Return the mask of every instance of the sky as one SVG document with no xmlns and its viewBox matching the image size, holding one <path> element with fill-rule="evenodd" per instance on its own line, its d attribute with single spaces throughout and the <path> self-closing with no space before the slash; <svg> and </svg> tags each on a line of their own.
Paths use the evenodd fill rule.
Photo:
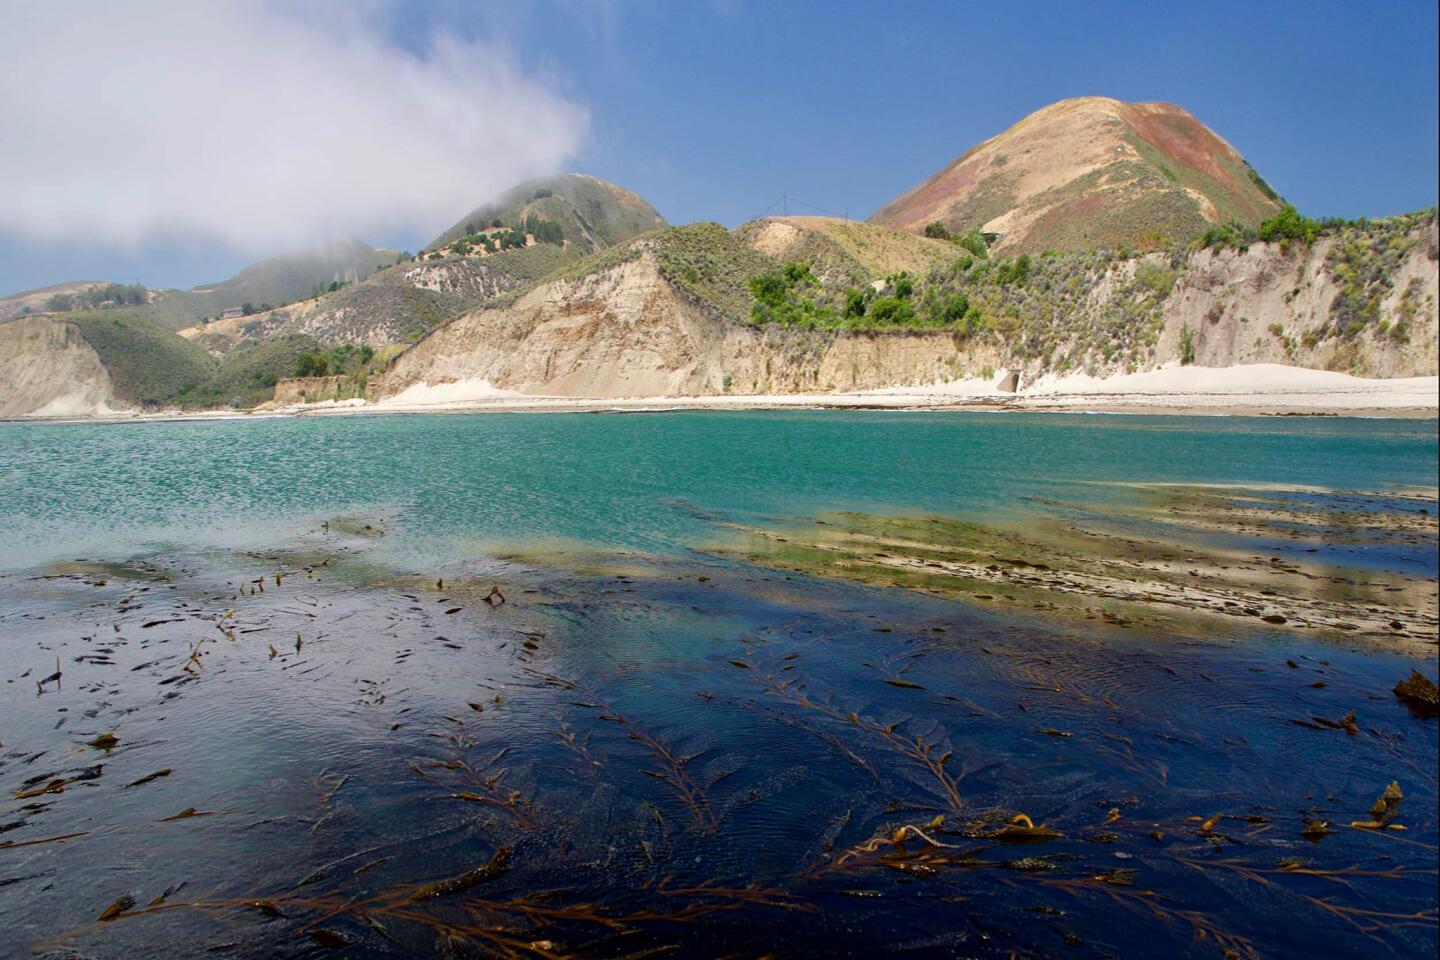
<svg viewBox="0 0 1440 960">
<path fill-rule="evenodd" d="M 1230 142 L 1288 199 L 1310 216 L 1384 216 L 1437 204 L 1438 6 L 1430 1 L 1167 4 L 1116 2 L 799 2 L 795 0 L 472 0 L 191 0 L 187 3 L 0 0 L 0 34 L 10 38 L 0 74 L 0 293 L 84 278 L 180 287 L 221 279 L 256 259 L 343 236 L 412 251 L 493 194 L 532 176 L 575 169 L 621 184 L 649 200 L 672 224 L 714 219 L 731 227 L 770 210 L 786 194 L 791 213 L 828 212 L 860 218 L 1035 109 L 1068 96 L 1095 95 L 1179 103 Z"/>
</svg>

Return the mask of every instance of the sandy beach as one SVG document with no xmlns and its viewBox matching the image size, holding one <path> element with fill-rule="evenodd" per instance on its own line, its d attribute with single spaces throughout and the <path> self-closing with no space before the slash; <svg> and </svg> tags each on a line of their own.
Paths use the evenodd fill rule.
<svg viewBox="0 0 1440 960">
<path fill-rule="evenodd" d="M 1077 375 L 1044 378 L 1013 393 L 997 390 L 993 380 L 968 380 L 858 392 L 813 394 L 603 398 L 538 396 L 498 390 L 483 381 L 419 386 L 377 403 L 316 404 L 287 410 L 308 413 L 359 411 L 418 412 L 500 411 L 818 408 L 930 410 L 963 409 L 1215 415 L 1323 415 L 1435 417 L 1440 403 L 1440 378 L 1363 379 L 1340 373 L 1268 364 L 1219 368 L 1179 367 L 1105 378 Z"/>
<path fill-rule="evenodd" d="M 1101 378 L 1078 374 L 1045 377 L 1013 393 L 996 389 L 1004 371 L 993 381 L 974 379 L 864 391 L 797 394 L 595 397 L 529 394 L 499 389 L 482 380 L 416 386 L 376 403 L 357 399 L 290 405 L 265 404 L 250 411 L 123 411 L 99 405 L 89 412 L 67 410 L 62 415 L 21 418 L 26 420 L 105 421 L 248 418 L 267 416 L 506 412 L 657 412 L 698 409 L 800 409 L 1049 412 L 1215 416 L 1334 416 L 1436 418 L 1440 411 L 1440 377 L 1373 379 L 1274 364 L 1255 364 L 1216 368 L 1175 366 L 1147 372 Z"/>
</svg>

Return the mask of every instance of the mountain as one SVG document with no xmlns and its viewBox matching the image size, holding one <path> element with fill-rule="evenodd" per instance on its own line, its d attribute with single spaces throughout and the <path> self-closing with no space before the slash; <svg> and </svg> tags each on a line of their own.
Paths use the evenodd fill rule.
<svg viewBox="0 0 1440 960">
<path fill-rule="evenodd" d="M 567 174 L 527 181 L 471 211 L 428 245 L 425 251 L 433 251 L 498 224 L 505 227 L 518 228 L 530 217 L 558 225 L 566 244 L 587 253 L 623 242 L 641 233 L 668 226 L 663 217 L 638 195 L 614 184 L 583 174 Z"/>
<path fill-rule="evenodd" d="M 870 222 L 920 233 L 937 220 L 951 235 L 977 229 L 1000 234 L 996 248 L 1003 251 L 1080 250 L 1129 245 L 1148 250 L 1167 240 L 1190 241 L 1212 224 L 1236 221 L 1251 228 L 1280 209 L 1281 199 L 1233 147 L 1182 108 L 1164 103 L 1128 103 L 1098 96 L 1063 100 L 1032 113 L 1002 133 L 975 146 L 932 177 L 881 207 Z"/>
<path fill-rule="evenodd" d="M 744 331 L 751 300 L 748 281 L 779 266 L 775 261 L 740 242 L 719 224 L 702 223 L 651 232 L 582 260 L 502 302 L 467 312 L 440 326 L 399 357 L 374 391 L 378 395 L 425 396 L 431 387 L 461 383 L 460 389 L 499 387 L 542 393 L 604 396 L 722 392 L 726 376 L 720 360 L 728 335 Z"/>
<path fill-rule="evenodd" d="M 474 306 L 509 294 L 592 253 L 626 241 L 644 231 L 666 226 L 662 217 L 640 197 L 617 186 L 586 175 L 574 174 L 522 183 L 495 201 L 476 209 L 435 240 L 418 256 L 379 270 L 361 280 L 315 298 L 247 315 L 186 327 L 181 334 L 217 354 L 268 337 L 296 334 L 314 338 L 323 345 L 351 343 L 375 346 L 410 343 L 446 319 Z"/>
<path fill-rule="evenodd" d="M 1135 372 L 1178 362 L 1207 366 L 1272 362 L 1382 377 L 1434 375 L 1439 335 L 1440 223 L 1432 210 L 1407 216 L 1328 226 L 1310 242 L 1284 237 L 1266 242 L 1238 236 L 1189 248 L 1128 257 L 1104 250 L 1017 257 L 959 255 L 924 270 L 929 255 L 952 245 L 868 225 L 756 221 L 732 233 L 713 223 L 658 230 L 567 264 L 472 308 L 456 308 L 463 294 L 413 285 L 416 279 L 439 284 L 433 273 L 407 279 L 401 270 L 456 270 L 442 261 L 409 261 L 289 311 L 288 323 L 239 335 L 218 360 L 201 348 L 216 331 L 187 340 L 144 320 L 134 307 L 0 320 L 0 416 L 89 416 L 118 410 L 255 405 L 312 350 L 360 358 L 342 365 L 348 391 L 409 402 L 481 396 L 496 388 L 536 394 L 592 396 L 830 392 L 917 385 L 1017 370 L 1026 384 L 1046 374 Z M 547 243 L 506 253 L 556 256 L 562 249 Z M 344 338 L 368 330 L 373 355 Z M 395 342 L 427 329 L 407 351 Z M 263 327 L 274 313 L 240 319 Z"/>
<path fill-rule="evenodd" d="M 268 258 L 246 268 L 229 279 L 184 290 L 156 290 L 155 300 L 143 310 L 154 322 L 173 330 L 247 306 L 258 309 L 290 303 L 312 297 L 330 285 L 358 281 L 395 262 L 398 251 L 373 248 L 357 240 L 346 240 L 303 251 Z"/>
</svg>

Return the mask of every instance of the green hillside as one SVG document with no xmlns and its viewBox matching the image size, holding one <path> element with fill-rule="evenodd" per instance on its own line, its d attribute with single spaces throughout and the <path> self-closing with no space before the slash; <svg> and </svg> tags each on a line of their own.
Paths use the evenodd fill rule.
<svg viewBox="0 0 1440 960">
<path fill-rule="evenodd" d="M 144 408 L 180 407 L 186 409 L 219 408 L 249 408 L 270 399 L 277 379 L 296 375 L 301 356 L 322 349 L 315 339 L 298 335 L 283 335 L 242 345 L 218 361 L 196 344 L 129 311 L 107 310 L 66 315 L 99 357 L 109 373 L 118 398 Z"/>
<path fill-rule="evenodd" d="M 757 219 L 741 225 L 736 231 L 738 240 L 782 262 L 802 261 L 808 264 L 813 272 L 832 283 L 842 279 L 856 285 L 902 271 L 922 272 L 950 261 L 956 256 L 957 248 L 951 243 L 865 222 L 813 216 L 789 216 Z"/>
<path fill-rule="evenodd" d="M 209 379 L 215 368 L 215 360 L 201 348 L 152 322 L 136 308 L 84 312 L 67 316 L 77 327 L 109 372 L 119 398 L 143 406 L 156 406 L 172 402 L 188 390 L 194 389 Z"/>
<path fill-rule="evenodd" d="M 745 244 L 719 223 L 702 222 L 679 227 L 667 228 L 638 236 L 628 243 L 610 248 L 580 260 L 547 277 L 545 281 L 583 276 L 634 260 L 648 253 L 653 254 L 661 274 L 696 303 L 728 319 L 744 321 L 754 300 L 747 287 L 752 279 L 777 267 L 776 261 Z"/>
<path fill-rule="evenodd" d="M 623 242 L 641 233 L 667 226 L 665 219 L 639 196 L 614 184 L 581 174 L 567 174 L 523 183 L 490 202 L 477 207 L 432 241 L 425 249 L 431 251 L 447 246 L 462 238 L 496 226 L 520 229 L 528 220 L 554 224 L 567 244 L 589 252 Z"/>
</svg>

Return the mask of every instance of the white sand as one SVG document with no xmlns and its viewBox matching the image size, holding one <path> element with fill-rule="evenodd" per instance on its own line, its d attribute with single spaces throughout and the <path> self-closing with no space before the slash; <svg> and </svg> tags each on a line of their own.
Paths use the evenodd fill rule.
<svg viewBox="0 0 1440 960">
<path fill-rule="evenodd" d="M 274 415 L 334 415 L 391 412 L 570 411 L 592 410 L 633 412 L 690 409 L 970 409 L 1250 415 L 1283 413 L 1435 417 L 1440 410 L 1440 376 L 1369 380 L 1340 373 L 1269 364 L 1214 368 L 1176 366 L 1142 373 L 1097 379 L 1082 374 L 1044 378 L 1016 393 L 996 391 L 993 380 L 965 380 L 844 393 L 762 395 L 591 397 L 529 395 L 500 389 L 483 380 L 417 385 L 375 404 L 359 400 L 329 401 L 278 408 L 268 404 L 252 413 L 226 411 L 150 414 L 106 410 L 49 413 L 53 416 L 94 417 L 122 419 L 200 419 Z"/>
<path fill-rule="evenodd" d="M 496 389 L 489 381 L 480 378 L 433 385 L 427 383 L 416 384 L 398 394 L 377 402 L 376 407 L 422 407 L 480 402 L 524 396 L 516 392 Z"/>
<path fill-rule="evenodd" d="M 1350 410 L 1436 410 L 1440 403 L 1440 377 L 1366 379 L 1335 372 L 1271 364 L 1258 364 L 1216 368 L 1174 366 L 1141 373 L 1104 378 L 1078 374 L 1056 379 L 1043 379 L 1019 396 L 1021 407 L 1130 406 L 1241 407 L 1277 407 L 1335 412 Z"/>
<path fill-rule="evenodd" d="M 927 409 L 954 407 L 985 407 L 1016 410 L 1076 410 L 1268 413 L 1407 413 L 1433 416 L 1440 406 L 1440 378 L 1364 379 L 1340 373 L 1269 364 L 1220 368 L 1176 367 L 1099 379 L 1082 374 L 1044 378 L 1014 394 L 995 390 L 995 381 L 974 379 L 846 393 L 669 397 L 650 396 L 611 398 L 528 395 L 494 389 L 487 381 L 415 387 L 368 408 L 393 411 L 530 410 L 602 409 L 629 410 L 716 408 L 801 408 L 805 407 Z"/>
</svg>

